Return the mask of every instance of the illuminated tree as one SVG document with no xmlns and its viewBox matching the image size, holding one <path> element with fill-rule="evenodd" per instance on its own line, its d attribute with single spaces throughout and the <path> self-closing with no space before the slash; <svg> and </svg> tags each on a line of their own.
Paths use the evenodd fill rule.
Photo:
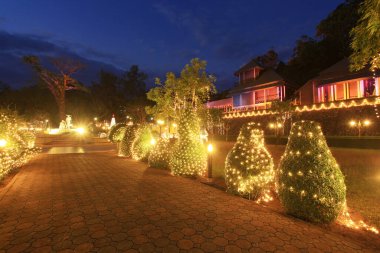
<svg viewBox="0 0 380 253">
<path fill-rule="evenodd" d="M 32 67 L 37 73 L 39 77 L 45 84 L 51 93 L 54 97 L 58 106 L 59 112 L 60 120 L 64 120 L 66 116 L 65 111 L 65 92 L 68 90 L 86 90 L 80 83 L 71 76 L 85 66 L 79 62 L 65 58 L 56 58 L 52 59 L 53 66 L 57 69 L 58 73 L 55 73 L 42 66 L 37 56 L 24 56 L 24 62 L 31 65 Z"/>
<path fill-rule="evenodd" d="M 119 146 L 119 154 L 120 156 L 131 157 L 132 155 L 132 149 L 131 151 L 133 141 L 134 141 L 136 134 L 136 126 L 132 125 L 130 126 L 126 126 L 124 133 L 124 135 Z"/>
<path fill-rule="evenodd" d="M 227 156 L 225 164 L 225 170 L 227 190 L 232 193 L 241 195 L 255 200 L 270 190 L 270 187 L 274 181 L 274 164 L 271 156 L 264 145 L 264 134 L 259 125 L 253 122 L 245 124 L 241 129 L 237 141 L 232 149 Z"/>
<path fill-rule="evenodd" d="M 346 197 L 346 187 L 344 181 L 344 177 L 335 159 L 331 153 L 321 130 L 320 124 L 312 121 L 300 121 L 293 124 L 284 155 L 282 156 L 277 174 L 277 182 L 279 197 L 287 212 L 297 217 L 314 222 L 327 223 L 334 221 L 342 210 Z"/>
<path fill-rule="evenodd" d="M 380 0 L 365 0 L 361 5 L 359 9 L 359 13 L 361 16 L 356 26 L 352 29 L 351 33 L 352 41 L 351 45 L 353 52 L 350 57 L 351 66 L 350 66 L 351 70 L 356 71 L 363 69 L 369 62 L 371 65 L 371 69 L 374 70 L 379 69 L 380 65 Z"/>
<path fill-rule="evenodd" d="M 191 62 L 184 67 L 179 77 L 177 77 L 174 73 L 170 72 L 166 74 L 166 79 L 163 84 L 160 79 L 156 78 L 156 83 L 159 87 L 152 88 L 147 94 L 148 99 L 154 101 L 155 105 L 150 107 L 146 107 L 147 114 L 152 114 L 157 118 L 161 118 L 168 122 L 168 119 L 177 119 L 179 114 L 184 108 L 191 107 L 198 109 L 202 108 L 204 104 L 209 98 L 210 94 L 216 93 L 216 89 L 214 84 L 216 80 L 214 76 L 207 74 L 206 69 L 207 62 L 196 58 L 191 60 Z"/>
<path fill-rule="evenodd" d="M 196 110 L 191 107 L 187 107 L 181 114 L 178 126 L 178 141 L 174 148 L 173 153 L 170 160 L 169 166 L 174 175 L 178 175 L 191 176 L 202 175 L 205 173 L 207 162 L 207 153 L 203 144 L 200 139 L 200 130 L 199 119 L 196 114 Z"/>
<path fill-rule="evenodd" d="M 153 140 L 155 139 L 154 138 L 151 130 L 149 126 L 150 125 L 141 125 L 137 130 L 135 135 L 135 139 L 133 140 L 131 148 L 132 158 L 136 160 L 141 160 L 145 161 L 148 157 L 150 152 L 153 147 L 152 139 Z"/>
<path fill-rule="evenodd" d="M 109 141 L 110 141 L 113 143 L 117 143 L 121 142 L 124 136 L 125 131 L 127 126 L 126 127 L 125 123 L 117 123 L 116 125 L 112 126 L 109 132 L 108 137 Z"/>
<path fill-rule="evenodd" d="M 175 146 L 176 139 L 174 139 L 160 138 L 155 145 L 151 151 L 148 159 L 148 163 L 150 167 L 161 168 L 165 168 L 163 169 L 169 168 L 169 164 L 171 153 L 172 155 L 174 144 Z"/>
</svg>

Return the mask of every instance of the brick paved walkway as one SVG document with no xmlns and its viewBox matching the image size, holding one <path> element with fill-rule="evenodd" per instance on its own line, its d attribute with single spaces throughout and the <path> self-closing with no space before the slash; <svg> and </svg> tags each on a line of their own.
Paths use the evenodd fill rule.
<svg viewBox="0 0 380 253">
<path fill-rule="evenodd" d="M 147 169 L 145 164 L 127 159 L 120 158 L 110 153 L 41 155 L 17 174 L 8 185 L 0 190 L 0 252 L 137 252 L 217 252 L 259 252 L 263 251 L 302 252 L 357 252 L 361 250 L 375 253 L 377 243 L 370 244 L 353 240 L 317 226 L 270 211 L 247 200 L 229 195 L 221 191 L 189 179 L 171 176 L 165 171 L 154 169 Z"/>
</svg>

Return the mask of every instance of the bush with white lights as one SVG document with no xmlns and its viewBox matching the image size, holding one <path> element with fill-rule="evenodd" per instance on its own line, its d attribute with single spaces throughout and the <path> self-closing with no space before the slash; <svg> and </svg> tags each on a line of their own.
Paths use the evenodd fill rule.
<svg viewBox="0 0 380 253">
<path fill-rule="evenodd" d="M 144 161 L 148 159 L 149 153 L 153 147 L 154 143 L 151 142 L 155 139 L 149 126 L 150 125 L 141 125 L 137 130 L 135 135 L 135 139 L 133 140 L 131 148 L 132 158 L 136 160 L 140 160 Z"/>
<path fill-rule="evenodd" d="M 253 199 L 257 199 L 265 193 L 265 191 L 269 191 L 274 182 L 274 166 L 272 157 L 264 146 L 264 136 L 263 131 L 258 124 L 251 122 L 246 124 L 241 129 L 237 141 L 232 149 L 226 157 L 225 168 L 226 181 L 227 189 L 229 192 Z"/>
<path fill-rule="evenodd" d="M 123 137 L 120 143 L 119 148 L 119 152 L 118 152 L 120 156 L 131 157 L 132 155 L 132 149 L 131 151 L 133 141 L 134 141 L 136 134 L 136 126 L 132 125 L 128 126 L 126 126 Z"/>
<path fill-rule="evenodd" d="M 330 151 L 323 134 L 319 123 L 311 121 L 300 121 L 293 124 L 291 130 L 287 146 L 284 155 L 282 156 L 277 174 L 277 184 L 279 197 L 287 212 L 292 215 L 310 221 L 320 223 L 328 223 L 334 221 L 342 210 L 346 197 L 346 187 L 344 181 L 344 177 L 335 159 Z"/>
<path fill-rule="evenodd" d="M 18 130 L 21 122 L 13 112 L 2 110 L 0 113 L 0 180 L 10 172 L 11 170 L 21 166 L 28 162 L 34 155 L 40 151 L 39 149 L 34 147 L 35 139 L 34 133 L 27 130 Z"/>
<path fill-rule="evenodd" d="M 161 138 L 160 138 L 154 146 L 150 153 L 148 160 L 148 163 L 150 167 L 161 168 L 165 169 L 169 168 L 169 164 L 171 153 L 172 155 L 173 148 L 176 142 L 176 139 L 172 138 L 173 139 Z"/>
<path fill-rule="evenodd" d="M 108 139 L 113 143 L 120 143 L 123 138 L 126 128 L 127 127 L 125 123 L 118 123 L 111 127 L 111 128 L 108 135 Z"/>
<path fill-rule="evenodd" d="M 203 175 L 205 174 L 207 165 L 207 152 L 205 147 L 201 141 L 200 136 L 200 128 L 199 119 L 196 112 L 193 108 L 189 107 L 181 113 L 179 122 L 178 127 L 178 141 L 174 148 L 172 156 L 171 155 L 169 166 L 174 175 L 179 175 L 190 176 Z"/>
</svg>

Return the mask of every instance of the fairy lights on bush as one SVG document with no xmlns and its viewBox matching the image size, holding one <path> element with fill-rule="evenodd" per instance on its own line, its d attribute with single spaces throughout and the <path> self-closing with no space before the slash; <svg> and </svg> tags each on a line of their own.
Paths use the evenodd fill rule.
<svg viewBox="0 0 380 253">
<path fill-rule="evenodd" d="M 148 163 L 150 167 L 161 168 L 165 169 L 169 168 L 169 163 L 171 154 L 176 141 L 176 139 L 174 139 L 160 138 L 155 145 L 151 151 L 148 159 Z"/>
<path fill-rule="evenodd" d="M 335 159 L 331 153 L 328 147 L 319 123 L 311 121 L 300 121 L 293 124 L 285 152 L 281 159 L 277 176 L 277 185 L 280 200 L 288 213 L 300 218 L 314 222 L 327 223 L 334 221 L 342 210 L 346 199 L 346 187 L 344 181 L 344 177 Z"/>
<path fill-rule="evenodd" d="M 225 164 L 225 170 L 227 190 L 230 192 L 252 199 L 258 199 L 261 197 L 269 198 L 268 193 L 274 181 L 274 164 L 271 156 L 264 145 L 264 137 L 263 130 L 260 129 L 260 125 L 253 122 L 245 124 L 241 129 L 237 141 L 232 149 L 227 156 Z"/>
<path fill-rule="evenodd" d="M 189 107 L 183 111 L 180 116 L 180 120 L 178 126 L 178 141 L 174 148 L 170 161 L 170 168 L 174 175 L 194 176 L 199 175 L 204 175 L 206 171 L 207 161 L 207 154 L 206 147 L 202 143 L 200 139 L 200 130 L 199 119 L 194 108 Z"/>
<path fill-rule="evenodd" d="M 19 120 L 12 112 L 6 111 L 0 111 L 0 179 L 7 175 L 12 169 L 19 167 L 28 162 L 34 155 L 40 151 L 39 149 L 34 147 L 35 139 L 34 133 L 27 130 L 19 130 Z"/>
<path fill-rule="evenodd" d="M 131 147 L 136 135 L 136 127 L 133 125 L 127 125 L 125 129 L 124 134 L 119 146 L 119 150 L 118 152 L 119 156 L 131 157 L 132 156 Z"/>
<path fill-rule="evenodd" d="M 136 160 L 146 160 L 148 157 L 150 152 L 154 145 L 153 146 L 151 142 L 153 138 L 154 138 L 150 128 L 148 125 L 141 125 L 137 130 L 135 135 L 135 139 L 133 141 L 131 146 L 131 150 L 132 158 Z"/>
<path fill-rule="evenodd" d="M 126 129 L 126 125 L 123 123 L 119 123 L 115 125 L 111 127 L 111 128 L 108 135 L 108 139 L 113 143 L 118 143 L 122 140 Z"/>
</svg>

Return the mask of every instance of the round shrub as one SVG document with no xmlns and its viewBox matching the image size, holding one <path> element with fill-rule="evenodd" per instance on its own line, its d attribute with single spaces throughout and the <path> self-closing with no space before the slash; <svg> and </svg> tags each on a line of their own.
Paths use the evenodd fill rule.
<svg viewBox="0 0 380 253">
<path fill-rule="evenodd" d="M 108 135 L 108 139 L 113 143 L 120 143 L 123 138 L 125 131 L 127 127 L 125 124 L 126 123 L 118 123 L 111 127 L 111 128 Z"/>
<path fill-rule="evenodd" d="M 265 190 L 269 190 L 271 185 L 274 183 L 274 166 L 272 157 L 264 146 L 264 136 L 263 132 L 257 124 L 253 122 L 245 124 L 241 129 L 237 141 L 232 149 L 227 155 L 225 163 L 225 170 L 227 190 L 232 193 L 253 199 L 257 199 L 263 194 Z"/>
<path fill-rule="evenodd" d="M 170 159 L 169 166 L 174 175 L 179 175 L 190 176 L 203 175 L 205 174 L 207 165 L 207 154 L 205 146 L 202 143 L 200 139 L 200 131 L 199 118 L 198 118 L 195 110 L 191 108 L 187 108 L 181 113 L 179 122 L 178 127 L 178 141 L 173 150 L 173 153 Z"/>
<path fill-rule="evenodd" d="M 160 138 L 155 145 L 151 151 L 148 159 L 148 163 L 150 167 L 161 168 L 165 169 L 169 168 L 169 165 L 170 157 L 172 153 L 174 145 L 175 145 L 176 139 L 172 138 L 173 139 L 161 138 Z"/>
<path fill-rule="evenodd" d="M 147 160 L 150 151 L 153 147 L 152 141 L 153 137 L 153 135 L 149 126 L 147 125 L 143 125 L 138 128 L 136 132 L 135 139 L 133 140 L 131 148 L 132 158 L 136 160 L 143 160 L 143 161 Z"/>
<path fill-rule="evenodd" d="M 119 156 L 131 157 L 132 155 L 131 149 L 134 138 L 135 140 L 136 132 L 136 127 L 133 125 L 129 126 L 126 126 L 125 129 L 124 134 L 119 146 Z"/>
<path fill-rule="evenodd" d="M 293 124 L 291 130 L 287 146 L 284 155 L 282 156 L 277 174 L 277 182 L 279 197 L 287 212 L 292 215 L 310 221 L 320 223 L 328 223 L 334 221 L 342 210 L 346 197 L 346 187 L 344 181 L 344 177 L 335 159 L 331 153 L 321 130 L 320 124 L 312 121 L 300 121 Z"/>
</svg>

